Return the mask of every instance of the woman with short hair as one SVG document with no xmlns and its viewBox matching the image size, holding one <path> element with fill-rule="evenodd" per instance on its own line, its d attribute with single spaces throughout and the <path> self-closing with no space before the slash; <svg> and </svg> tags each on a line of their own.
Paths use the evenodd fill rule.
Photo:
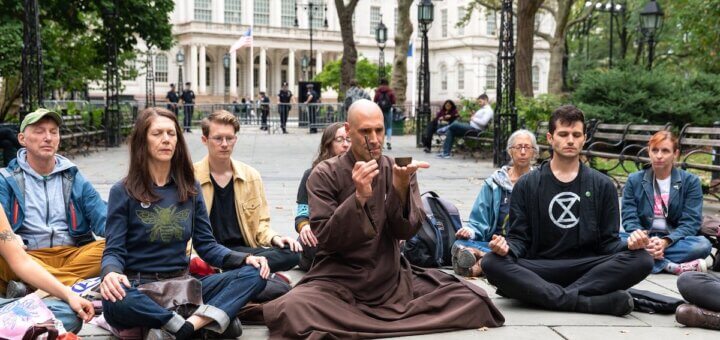
<svg viewBox="0 0 720 340">
<path fill-rule="evenodd" d="M 507 152 L 510 157 L 510 163 L 495 171 L 490 177 L 486 179 L 473 205 L 468 224 L 460 229 L 456 234 L 456 241 L 451 248 L 453 269 L 457 275 L 476 277 L 482 274 L 480 261 L 484 254 L 490 251 L 488 244 L 494 235 L 506 236 L 509 222 L 510 199 L 513 187 L 520 177 L 532 170 L 531 165 L 539 153 L 539 148 L 534 134 L 528 130 L 522 129 L 512 133 L 508 140 Z"/>
</svg>

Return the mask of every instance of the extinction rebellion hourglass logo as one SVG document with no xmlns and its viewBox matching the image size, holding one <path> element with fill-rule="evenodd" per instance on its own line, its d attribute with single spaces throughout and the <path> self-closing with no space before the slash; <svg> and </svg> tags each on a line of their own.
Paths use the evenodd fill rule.
<svg viewBox="0 0 720 340">
<path fill-rule="evenodd" d="M 567 229 L 575 227 L 579 221 L 579 217 L 572 212 L 574 205 L 579 203 L 580 197 L 576 194 L 572 192 L 562 192 L 553 197 L 549 205 L 548 212 L 553 223 L 560 228 Z"/>
</svg>

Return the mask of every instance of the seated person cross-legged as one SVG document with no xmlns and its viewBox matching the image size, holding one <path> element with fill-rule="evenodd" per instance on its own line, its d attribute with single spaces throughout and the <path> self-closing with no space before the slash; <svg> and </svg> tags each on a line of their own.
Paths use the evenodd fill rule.
<svg viewBox="0 0 720 340">
<path fill-rule="evenodd" d="M 4 211 L 0 208 L 0 259 L 4 260 L 20 279 L 35 287 L 63 300 L 62 301 L 46 298 L 42 300 L 58 320 L 62 322 L 64 328 L 69 332 L 79 333 L 84 321 L 90 321 L 94 315 L 94 310 L 91 302 L 82 298 L 72 291 L 69 287 L 65 286 L 26 253 L 17 235 L 13 233 Z M 13 300 L 0 298 L 0 306 Z"/>
<path fill-rule="evenodd" d="M 453 101 L 448 99 L 445 102 L 434 118 L 430 121 L 423 135 L 422 143 L 424 147 L 424 152 L 429 153 L 431 152 L 432 140 L 434 135 L 438 129 L 441 122 L 447 124 L 452 124 L 459 116 L 456 105 Z"/>
<path fill-rule="evenodd" d="M 470 213 L 468 224 L 456 232 L 456 241 L 451 248 L 453 269 L 457 275 L 475 277 L 480 276 L 482 272 L 480 261 L 484 254 L 490 252 L 489 243 L 493 235 L 506 236 L 509 218 L 510 200 L 513 187 L 519 178 L 531 170 L 531 163 L 539 151 L 534 133 L 524 129 L 515 132 L 509 137 L 507 151 L 510 158 L 510 164 L 502 167 L 485 180 Z"/>
<path fill-rule="evenodd" d="M 233 250 L 267 258 L 271 272 L 286 271 L 292 269 L 299 263 L 302 247 L 295 239 L 278 234 L 270 226 L 270 217 L 262 179 L 258 171 L 245 163 L 233 159 L 232 155 L 236 144 L 240 125 L 236 117 L 226 110 L 217 110 L 201 121 L 202 133 L 201 139 L 208 151 L 207 157 L 194 164 L 194 174 L 201 186 L 204 200 L 210 219 L 214 236 L 218 243 Z"/>
<path fill-rule="evenodd" d="M 689 302 L 678 307 L 676 311 L 676 320 L 681 324 L 691 327 L 699 327 L 720 330 L 720 277 L 712 275 L 708 273 L 690 272 L 686 272 L 681 274 L 677 281 L 677 286 L 679 291 L 683 298 Z"/>
<path fill-rule="evenodd" d="M 299 265 L 299 269 L 308 271 L 314 260 L 318 241 L 310 226 L 310 208 L 308 204 L 307 180 L 312 170 L 321 162 L 325 160 L 345 153 L 350 147 L 351 141 L 347 134 L 343 123 L 338 122 L 330 125 L 324 129 L 318 153 L 318 155 L 312 163 L 312 167 L 305 171 L 298 188 L 297 199 L 297 211 L 295 219 L 295 227 L 299 235 L 299 239 L 303 249 Z"/>
<path fill-rule="evenodd" d="M 633 311 L 633 299 L 626 290 L 644 279 L 652 270 L 652 257 L 644 248 L 650 243 L 647 234 L 636 232 L 626 244 L 618 236 L 620 219 L 617 194 L 614 186 L 607 176 L 582 164 L 580 160 L 580 152 L 585 140 L 584 114 L 572 105 L 558 107 L 551 115 L 547 139 L 553 150 L 553 158 L 519 180 L 513 189 L 510 210 L 510 225 L 507 237 L 494 235 L 488 247 L 493 251 L 483 257 L 481 266 L 489 282 L 497 287 L 499 294 L 548 309 L 621 316 Z"/>
<path fill-rule="evenodd" d="M 674 167 L 674 161 L 679 155 L 678 139 L 670 131 L 661 131 L 654 134 L 648 142 L 648 152 L 652 164 L 651 168 L 634 173 L 629 176 L 624 189 L 622 204 L 622 223 L 626 232 L 621 234 L 622 239 L 627 239 L 631 232 L 638 230 L 648 233 L 651 238 L 651 244 L 647 249 L 655 259 L 653 273 L 666 272 L 678 275 L 688 271 L 707 271 L 707 265 L 704 259 L 710 255 L 712 245 L 708 239 L 699 235 L 702 221 L 703 197 L 700 180 L 696 175 Z"/>
<path fill-rule="evenodd" d="M 395 164 L 392 158 L 382 155 L 384 136 L 383 114 L 378 105 L 362 98 L 351 105 L 345 127 L 352 142 L 348 152 L 321 162 L 313 169 L 307 184 L 310 207 L 310 225 L 319 242 L 314 264 L 300 282 L 288 293 L 259 307 L 270 334 L 270 338 L 340 338 L 369 338 L 412 335 L 453 330 L 500 326 L 505 320 L 481 287 L 437 270 L 412 267 L 400 254 L 399 240 L 406 240 L 417 232 L 424 217 L 416 175 L 417 169 L 430 167 L 426 162 L 417 162 L 401 167 Z"/>
<path fill-rule="evenodd" d="M 230 339 L 238 336 L 243 332 L 237 316 L 243 306 L 265 288 L 269 270 L 266 258 L 233 251 L 217 243 L 213 236 L 200 186 L 195 180 L 188 150 L 175 114 L 163 108 L 148 108 L 140 112 L 130 138 L 130 162 L 127 176 L 111 188 L 108 203 L 107 243 L 102 260 L 102 282 L 100 286 L 103 299 L 103 313 L 108 324 L 119 329 L 150 328 L 147 339 L 189 339 L 201 328 Z M 200 257 L 212 266 L 224 269 L 222 273 L 199 278 L 200 296 L 194 288 L 199 283 L 188 277 L 189 258 L 186 249 L 190 240 Z M 196 304 L 201 303 L 198 307 L 172 311 L 165 307 L 188 303 Z"/>
</svg>

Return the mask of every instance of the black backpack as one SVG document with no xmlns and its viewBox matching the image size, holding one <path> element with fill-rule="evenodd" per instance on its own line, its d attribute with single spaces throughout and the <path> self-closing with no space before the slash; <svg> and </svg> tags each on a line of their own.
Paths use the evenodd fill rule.
<svg viewBox="0 0 720 340">
<path fill-rule="evenodd" d="M 439 197 L 435 192 L 429 191 L 421 196 L 426 217 L 423 221 L 422 226 L 415 236 L 405 242 L 403 248 L 403 254 L 411 264 L 422 267 L 438 267 L 451 265 L 451 248 L 455 240 L 455 234 L 462 226 L 460 216 L 457 208 L 451 202 Z"/>
<path fill-rule="evenodd" d="M 377 103 L 383 112 L 386 112 L 392 108 L 392 103 L 388 91 L 381 91 Z"/>
</svg>

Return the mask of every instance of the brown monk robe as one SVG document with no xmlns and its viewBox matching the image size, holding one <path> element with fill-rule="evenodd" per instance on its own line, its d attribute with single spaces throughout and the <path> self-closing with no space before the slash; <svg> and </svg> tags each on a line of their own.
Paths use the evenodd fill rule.
<svg viewBox="0 0 720 340">
<path fill-rule="evenodd" d="M 393 159 L 381 155 L 384 131 L 382 113 L 378 106 L 366 99 L 352 104 L 346 128 L 352 140 L 351 151 L 319 164 L 309 177 L 308 182 L 311 227 L 319 242 L 315 263 L 305 277 L 287 294 L 262 306 L 264 319 L 272 338 L 359 338 L 400 336 L 502 325 L 504 318 L 481 288 L 437 270 L 413 267 L 400 255 L 399 240 L 409 239 L 420 227 L 424 215 L 415 174 L 418 167 L 430 167 L 426 162 L 416 163 L 406 167 L 393 167 Z"/>
</svg>

